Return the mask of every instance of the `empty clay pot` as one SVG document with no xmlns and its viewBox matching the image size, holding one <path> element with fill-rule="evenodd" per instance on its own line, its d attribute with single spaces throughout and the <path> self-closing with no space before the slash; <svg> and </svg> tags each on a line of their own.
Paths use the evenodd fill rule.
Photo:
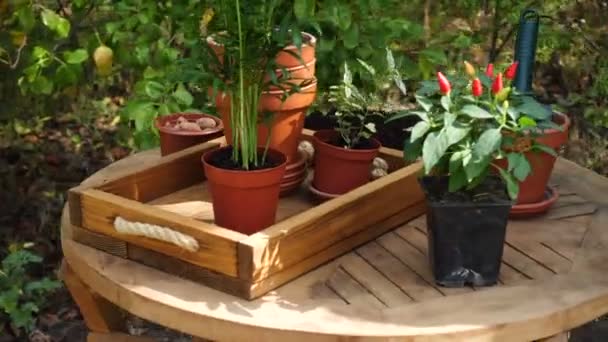
<svg viewBox="0 0 608 342">
<path fill-rule="evenodd" d="M 275 59 L 277 65 L 286 68 L 291 68 L 301 66 L 303 60 L 305 65 L 309 65 L 309 63 L 315 59 L 316 39 L 313 35 L 302 31 L 302 43 L 303 41 L 300 52 L 295 45 L 290 45 L 286 47 L 280 52 L 277 55 Z M 207 44 L 212 48 L 221 63 L 223 61 L 224 51 L 224 47 L 214 40 L 214 35 L 207 37 Z M 296 57 L 300 54 L 300 58 Z"/>
<path fill-rule="evenodd" d="M 250 171 L 225 169 L 209 164 L 215 153 L 224 153 L 232 147 L 228 146 L 208 152 L 201 158 L 212 198 L 214 215 L 216 225 L 240 232 L 244 234 L 253 234 L 274 224 L 278 205 L 281 180 L 284 174 L 286 165 L 286 158 L 282 153 L 275 150 L 268 150 L 268 158 L 279 165 L 272 168 Z"/>
<path fill-rule="evenodd" d="M 319 192 L 334 195 L 343 194 L 367 183 L 370 179 L 370 168 L 374 159 L 377 155 L 381 146 L 379 142 L 375 139 L 370 139 L 374 147 L 370 149 L 346 149 L 342 147 L 336 146 L 330 143 L 337 140 L 338 132 L 331 130 L 322 130 L 315 133 L 313 142 L 315 150 L 313 187 Z"/>
<path fill-rule="evenodd" d="M 215 139 L 222 136 L 224 128 L 222 120 L 214 116 L 206 114 L 182 113 L 177 113 L 169 115 L 157 117 L 155 121 L 155 127 L 159 130 L 161 154 L 163 156 L 185 149 L 189 147 Z M 187 120 L 193 122 L 201 118 L 212 118 L 216 123 L 216 127 L 211 129 L 207 129 L 203 131 L 187 131 L 170 128 L 165 126 L 168 122 L 174 124 L 179 117 L 183 117 Z"/>
</svg>

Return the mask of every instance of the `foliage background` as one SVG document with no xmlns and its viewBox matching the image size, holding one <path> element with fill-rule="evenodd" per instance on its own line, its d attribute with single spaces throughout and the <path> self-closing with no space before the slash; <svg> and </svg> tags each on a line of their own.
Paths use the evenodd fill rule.
<svg viewBox="0 0 608 342">
<path fill-rule="evenodd" d="M 204 86 L 193 81 L 197 77 L 179 61 L 200 49 L 200 38 L 213 18 L 208 11 L 211 2 L 203 0 L 158 1 L 138 0 L 0 0 L 0 204 L 0 257 L 26 242 L 35 242 L 33 250 L 45 257 L 45 263 L 34 270 L 41 275 L 52 273 L 60 258 L 57 228 L 66 190 L 103 166 L 136 150 L 155 146 L 158 138 L 151 124 L 154 117 L 173 112 L 191 110 L 214 112 L 207 102 Z M 309 19 L 313 22 L 305 29 L 318 35 L 317 72 L 321 93 L 341 80 L 343 62 L 348 62 L 358 81 L 366 81 L 355 59 L 361 58 L 377 68 L 383 66 L 385 46 L 392 48 L 398 66 L 410 90 L 419 80 L 431 77 L 437 69 L 460 68 L 464 58 L 482 66 L 491 60 L 507 65 L 511 60 L 517 21 L 521 10 L 532 5 L 544 14 L 540 34 L 534 87 L 539 98 L 570 114 L 575 123 L 565 156 L 608 176 L 608 57 L 608 25 L 604 24 L 608 13 L 608 2 L 604 0 L 358 0 L 293 0 L 294 12 L 299 20 Z M 100 73 L 93 58 L 95 51 L 102 43 L 113 50 L 111 73 L 106 76 Z M 324 96 L 320 96 L 318 109 L 323 109 Z M 412 102 L 410 97 L 396 99 L 404 103 Z"/>
</svg>

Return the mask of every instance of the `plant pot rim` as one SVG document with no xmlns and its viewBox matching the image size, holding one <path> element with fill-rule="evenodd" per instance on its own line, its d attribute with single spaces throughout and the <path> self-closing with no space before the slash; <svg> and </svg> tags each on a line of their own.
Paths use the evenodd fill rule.
<svg viewBox="0 0 608 342">
<path fill-rule="evenodd" d="M 215 134 L 223 131 L 224 129 L 223 121 L 219 118 L 209 114 L 199 113 L 177 112 L 179 113 L 174 113 L 157 117 L 155 120 L 155 127 L 160 131 L 167 134 L 182 136 L 203 136 Z M 166 119 L 173 120 L 173 116 L 176 119 L 180 117 L 196 117 L 201 118 L 205 117 L 212 118 L 216 123 L 216 127 L 212 128 L 202 131 L 188 131 L 172 129 L 165 126 L 161 124 L 161 120 Z"/>
<path fill-rule="evenodd" d="M 367 154 L 372 151 L 376 151 L 382 147 L 381 143 L 375 138 L 368 138 L 376 147 L 368 149 L 349 149 L 342 147 L 336 146 L 325 141 L 320 136 L 331 134 L 332 135 L 338 135 L 338 132 L 332 129 L 324 129 L 314 132 L 313 136 L 317 142 L 335 151 L 342 151 L 347 153 L 356 154 Z"/>
<path fill-rule="evenodd" d="M 291 95 L 293 95 L 309 93 L 315 90 L 316 90 L 318 82 L 316 76 L 311 83 L 311 84 L 305 86 L 301 88 L 299 92 L 296 92 Z M 277 89 L 273 89 L 273 90 L 262 91 L 262 95 L 278 95 L 282 94 L 286 92 L 285 90 Z"/>
<path fill-rule="evenodd" d="M 304 37 L 303 42 L 302 40 L 303 45 L 316 46 L 317 40 L 317 39 L 313 34 L 303 31 L 301 31 L 302 36 Z M 220 32 L 213 33 L 207 36 L 206 41 L 208 44 L 219 47 L 223 46 L 223 44 L 221 44 L 215 41 L 214 38 L 216 35 L 220 35 L 226 32 L 224 31 Z M 296 45 L 291 44 L 281 49 L 284 50 L 291 50 L 298 49 Z"/>
<path fill-rule="evenodd" d="M 531 133 L 538 133 L 541 135 L 547 135 L 558 134 L 566 132 L 569 128 L 571 124 L 571 120 L 567 114 L 556 111 L 552 111 L 552 121 L 555 121 L 555 117 L 559 117 L 563 118 L 564 122 L 559 126 L 563 129 L 559 130 L 555 128 L 548 128 L 540 130 L 534 128 L 526 132 L 525 134 L 528 135 Z"/>
<path fill-rule="evenodd" d="M 282 162 L 278 165 L 274 167 L 270 168 L 255 170 L 234 170 L 221 168 L 207 162 L 208 156 L 233 147 L 232 145 L 228 145 L 207 152 L 201 156 L 201 160 L 205 167 L 224 173 L 232 174 L 233 176 L 244 175 L 244 174 L 251 175 L 267 173 L 272 172 L 285 167 L 287 163 L 287 158 L 285 154 L 275 149 L 269 148 L 268 152 L 278 155 L 282 158 Z M 257 151 L 264 150 L 264 146 L 260 146 Z"/>
<path fill-rule="evenodd" d="M 441 208 L 452 207 L 460 208 L 469 207 L 477 208 L 484 207 L 498 207 L 511 206 L 515 205 L 515 201 L 511 199 L 499 199 L 493 202 L 487 201 L 474 202 L 472 201 L 444 201 L 446 202 L 439 201 L 435 201 L 431 200 L 428 194 L 422 179 L 429 178 L 427 179 L 433 178 L 435 179 L 443 177 L 441 176 L 420 176 L 418 181 L 425 194 L 425 198 L 427 205 L 431 207 L 436 208 L 443 207 Z M 505 189 L 506 191 L 506 184 Z"/>
</svg>

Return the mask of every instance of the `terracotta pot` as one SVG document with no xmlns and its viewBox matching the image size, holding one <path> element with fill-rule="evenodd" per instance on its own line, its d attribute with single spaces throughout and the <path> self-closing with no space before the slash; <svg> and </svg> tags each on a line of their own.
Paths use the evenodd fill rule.
<svg viewBox="0 0 608 342">
<path fill-rule="evenodd" d="M 223 169 L 210 164 L 209 162 L 216 153 L 223 153 L 232 147 L 228 146 L 208 152 L 202 158 L 203 165 L 212 198 L 215 224 L 245 234 L 253 234 L 274 224 L 278 205 L 281 180 L 285 171 L 286 159 L 282 153 L 274 150 L 268 150 L 268 158 L 280 164 L 274 168 L 253 171 L 231 170 Z"/>
<path fill-rule="evenodd" d="M 370 168 L 374 159 L 378 154 L 381 144 L 375 139 L 371 139 L 374 148 L 370 149 L 347 149 L 330 144 L 329 141 L 335 140 L 338 136 L 338 132 L 331 130 L 322 130 L 315 133 L 313 142 L 315 150 L 314 161 L 314 176 L 312 184 L 316 190 L 323 193 L 334 194 L 343 194 L 367 183 L 370 179 Z"/>
<path fill-rule="evenodd" d="M 157 117 L 155 121 L 155 127 L 159 130 L 160 139 L 161 155 L 164 156 L 187 148 L 199 144 L 209 141 L 222 136 L 224 128 L 222 120 L 214 116 L 206 114 L 179 113 Z M 195 131 L 187 131 L 172 129 L 165 126 L 168 122 L 174 124 L 179 117 L 183 117 L 189 121 L 193 122 L 200 118 L 204 117 L 213 119 L 216 123 L 216 127 L 212 129 L 208 129 L 199 132 Z"/>
<path fill-rule="evenodd" d="M 304 126 L 305 113 L 316 98 L 317 82 L 312 84 L 302 88 L 300 92 L 293 94 L 286 98 L 283 103 L 282 97 L 285 91 L 279 90 L 271 90 L 263 93 L 260 99 L 259 108 L 260 112 L 271 112 L 275 114 L 269 130 L 266 124 L 260 123 L 258 126 L 258 143 L 263 145 L 271 132 L 270 147 L 279 151 L 285 154 L 287 158 L 288 164 L 298 161 L 298 154 L 297 149 L 300 136 Z M 216 106 L 221 115 L 222 119 L 225 124 L 225 134 L 228 144 L 232 144 L 232 131 L 230 125 L 230 101 L 229 97 L 222 93 L 216 95 Z"/>
<path fill-rule="evenodd" d="M 529 151 L 524 153 L 531 165 L 531 173 L 524 181 L 519 183 L 520 191 L 517 200 L 517 204 L 528 204 L 540 202 L 544 200 L 548 182 L 552 172 L 556 158 L 548 153 L 537 151 Z M 553 121 L 562 127 L 562 131 L 555 129 L 545 129 L 540 136 L 533 138 L 536 142 L 550 147 L 557 151 L 568 140 L 568 132 L 570 124 L 570 120 L 567 115 L 560 113 L 554 113 L 553 117 Z M 506 168 L 508 164 L 506 160 L 497 160 L 499 167 Z"/>
<path fill-rule="evenodd" d="M 299 54 L 305 65 L 307 65 L 315 59 L 316 41 L 316 37 L 306 32 L 302 32 L 303 42 L 300 52 L 295 45 L 290 45 L 284 48 L 283 51 L 279 52 L 275 58 L 277 65 L 287 68 L 291 68 L 301 66 L 302 64 L 301 60 L 295 56 Z M 224 51 L 224 47 L 215 41 L 213 35 L 207 37 L 207 43 L 213 50 L 221 62 L 223 61 Z"/>
</svg>

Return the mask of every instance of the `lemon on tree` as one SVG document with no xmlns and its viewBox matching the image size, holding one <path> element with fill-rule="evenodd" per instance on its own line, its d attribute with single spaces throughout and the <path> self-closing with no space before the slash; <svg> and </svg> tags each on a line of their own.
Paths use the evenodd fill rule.
<svg viewBox="0 0 608 342">
<path fill-rule="evenodd" d="M 93 57 L 95 62 L 97 73 L 102 76 L 106 76 L 110 75 L 112 70 L 113 54 L 113 50 L 107 46 L 101 44 L 94 52 Z"/>
</svg>

